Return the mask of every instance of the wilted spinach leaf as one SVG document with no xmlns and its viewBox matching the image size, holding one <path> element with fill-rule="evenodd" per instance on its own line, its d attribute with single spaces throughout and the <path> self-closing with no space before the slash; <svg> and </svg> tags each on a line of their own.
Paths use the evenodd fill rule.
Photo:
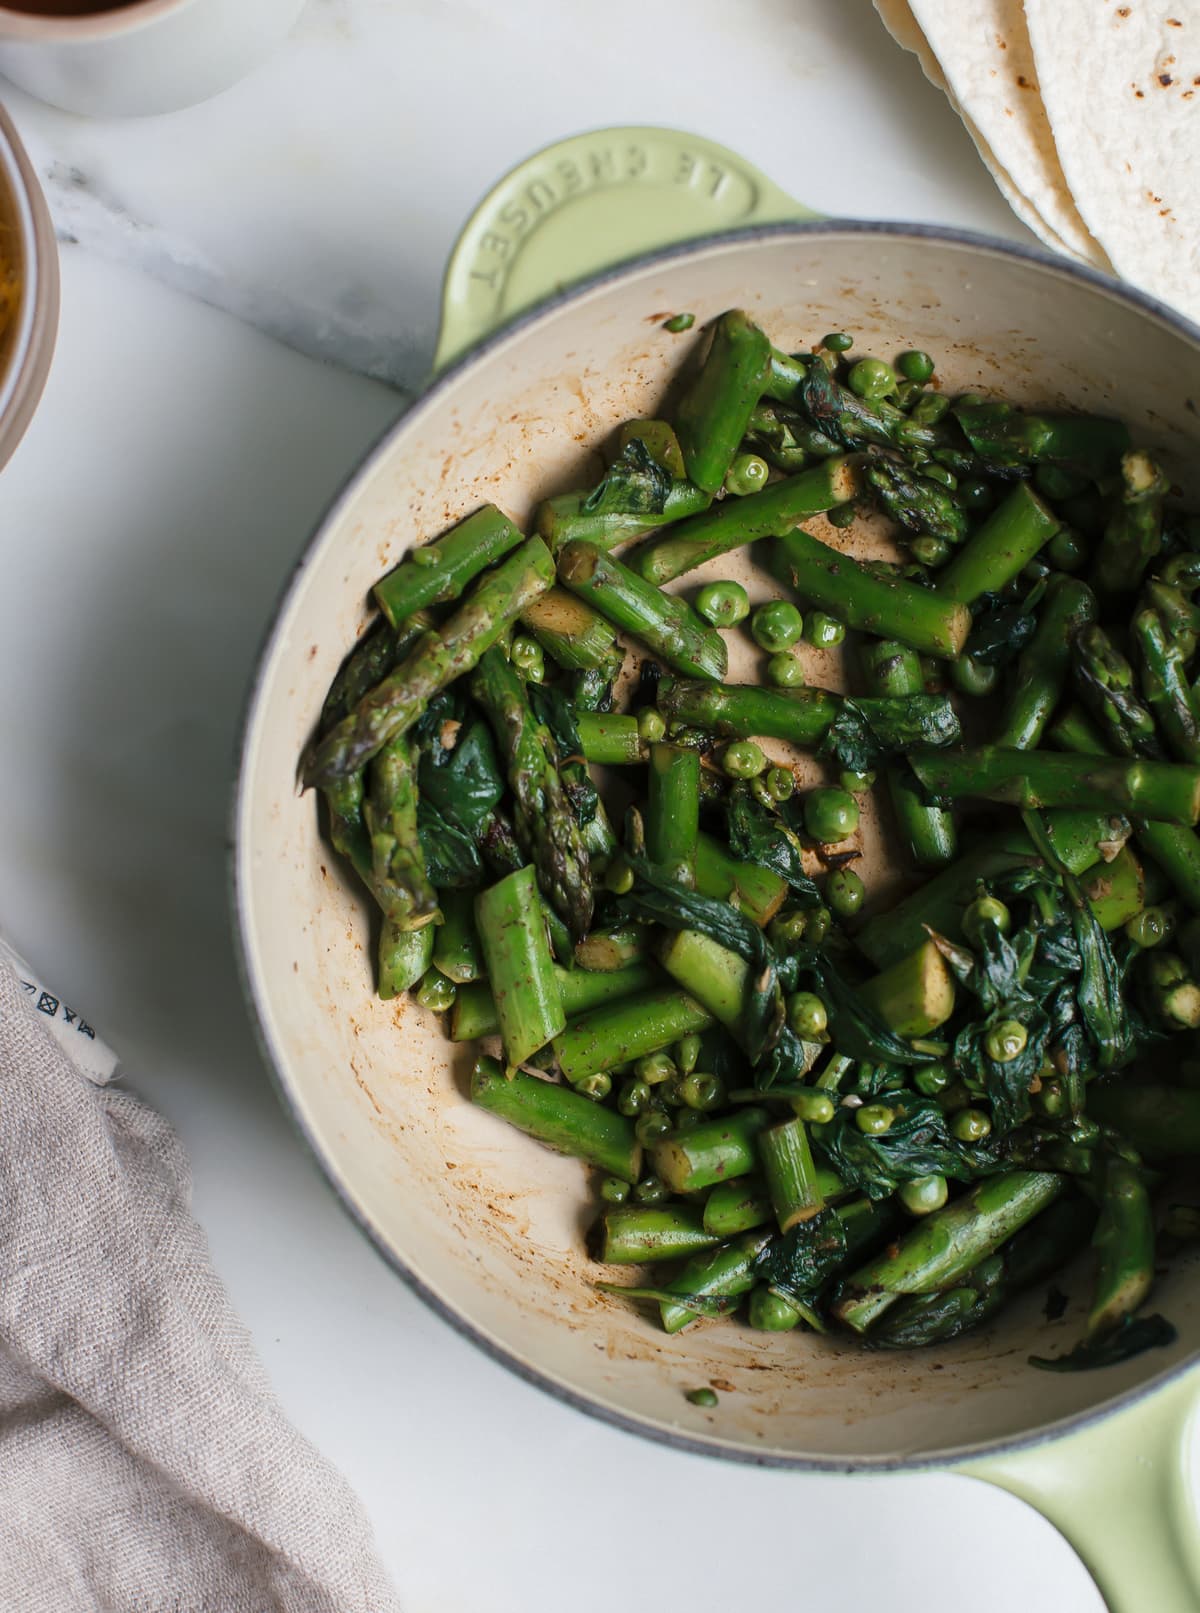
<svg viewBox="0 0 1200 1613">
<path fill-rule="evenodd" d="M 1007 1133 L 1028 1118 L 1030 1111 L 1029 1086 L 1042 1064 L 1050 1029 L 1048 1017 L 1042 1009 L 1025 996 L 1001 1002 L 985 1019 L 967 1024 L 956 1036 L 953 1048 L 954 1064 L 968 1084 L 988 1095 L 999 1133 Z M 988 1056 L 985 1044 L 989 1032 L 1006 1020 L 1023 1024 L 1027 1033 L 1026 1045 L 1016 1057 L 1006 1061 L 997 1061 Z"/>
<path fill-rule="evenodd" d="M 1053 1358 L 1029 1356 L 1029 1364 L 1043 1370 L 1059 1372 L 1089 1370 L 1121 1364 L 1152 1348 L 1166 1347 L 1177 1341 L 1177 1329 L 1160 1314 L 1126 1319 L 1120 1327 L 1101 1338 L 1093 1341 L 1083 1341 L 1065 1355 Z"/>
<path fill-rule="evenodd" d="M 730 848 L 737 858 L 771 869 L 785 880 L 802 900 L 803 905 L 820 905 L 820 893 L 814 881 L 804 872 L 800 846 L 795 834 L 751 796 L 744 786 L 735 786 L 727 800 L 727 829 Z"/>
<path fill-rule="evenodd" d="M 434 808 L 440 817 L 467 836 L 478 836 L 505 792 L 505 782 L 501 772 L 490 727 L 463 696 L 448 690 L 434 699 L 413 733 L 420 750 L 418 785 L 422 804 Z"/>
<path fill-rule="evenodd" d="M 916 694 L 912 696 L 844 698 L 821 744 L 819 755 L 833 757 L 843 769 L 869 772 L 885 759 L 918 746 L 939 747 L 956 743 L 962 738 L 958 718 L 950 699 L 944 695 Z"/>
<path fill-rule="evenodd" d="M 755 1275 L 759 1280 L 799 1299 L 814 1294 L 831 1274 L 837 1270 L 847 1254 L 847 1237 L 844 1222 L 835 1210 L 826 1208 L 808 1219 L 798 1223 L 781 1236 L 771 1240 L 756 1258 Z"/>
<path fill-rule="evenodd" d="M 482 862 L 477 841 L 449 820 L 423 795 L 418 805 L 418 836 L 429 879 L 438 888 L 463 888 L 480 884 L 483 874 Z"/>
<path fill-rule="evenodd" d="M 973 623 L 964 654 L 985 665 L 1004 666 L 1014 659 L 1031 639 L 1036 629 L 1037 617 L 1028 609 L 1026 601 L 1014 602 L 995 595 L 986 595 L 976 604 Z"/>
<path fill-rule="evenodd" d="M 631 438 L 608 470 L 582 503 L 581 510 L 589 514 L 620 513 L 663 513 L 673 481 L 670 475 L 651 455 L 645 443 L 639 438 Z"/>
<path fill-rule="evenodd" d="M 950 1134 L 942 1108 L 932 1099 L 918 1097 L 904 1090 L 882 1094 L 879 1100 L 895 1111 L 896 1117 L 888 1132 L 871 1136 L 859 1130 L 851 1110 L 839 1109 L 832 1122 L 813 1133 L 814 1144 L 848 1186 L 860 1189 L 873 1199 L 883 1199 L 906 1180 L 937 1172 L 957 1181 L 969 1181 L 1002 1168 L 1000 1150 L 989 1140 L 977 1145 L 959 1144 Z"/>
<path fill-rule="evenodd" d="M 599 798 L 582 753 L 582 748 L 574 714 L 563 692 L 557 688 L 545 685 L 529 684 L 526 689 L 532 710 L 551 735 L 564 791 L 579 822 L 585 825 L 593 820 L 599 807 Z"/>
</svg>

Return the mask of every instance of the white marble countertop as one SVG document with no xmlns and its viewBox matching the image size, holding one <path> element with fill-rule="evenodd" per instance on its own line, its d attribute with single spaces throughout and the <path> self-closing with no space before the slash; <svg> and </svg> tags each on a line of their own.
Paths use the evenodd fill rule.
<svg viewBox="0 0 1200 1613">
<path fill-rule="evenodd" d="M 194 1163 L 197 1205 L 219 1265 L 294 1418 L 345 1470 L 371 1510 L 382 1551 L 413 1613 L 607 1612 L 685 1602 L 699 1613 L 785 1596 L 834 1613 L 871 1606 L 897 1613 L 1101 1613 L 1100 1597 L 1063 1540 L 1020 1502 L 963 1479 L 938 1474 L 854 1480 L 759 1471 L 673 1453 L 586 1419 L 510 1376 L 423 1308 L 356 1234 L 289 1128 L 259 1063 L 235 980 L 224 890 L 225 820 L 236 726 L 252 659 L 283 575 L 342 476 L 403 403 L 396 392 L 351 370 L 416 388 L 432 352 L 440 269 L 466 211 L 507 165 L 554 137 L 619 121 L 678 124 L 735 146 L 797 197 L 822 210 L 954 222 L 1024 239 L 947 107 L 885 35 L 869 6 L 832 0 L 568 0 L 554 8 L 516 0 L 501 10 L 473 0 L 313 0 L 292 40 L 266 68 L 212 103 L 164 119 L 92 125 L 2 91 L 45 176 L 65 245 L 60 347 L 40 413 L 0 483 L 0 636 L 7 689 L 0 724 L 7 787 L 0 802 L 0 914 L 20 947 L 117 1044 L 135 1081 L 179 1126 Z M 680 1571 L 684 1542 L 720 1511 L 732 1550 Z"/>
</svg>

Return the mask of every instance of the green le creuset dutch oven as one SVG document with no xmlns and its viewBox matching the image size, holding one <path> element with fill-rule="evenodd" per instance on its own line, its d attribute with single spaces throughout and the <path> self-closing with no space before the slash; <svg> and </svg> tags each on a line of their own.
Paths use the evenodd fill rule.
<svg viewBox="0 0 1200 1613">
<path fill-rule="evenodd" d="M 1193 1613 L 1200 1604 L 1200 1560 L 1189 1433 L 1200 1344 L 1200 1267 L 1182 1260 L 1159 1283 L 1154 1302 L 1178 1327 L 1177 1343 L 1105 1371 L 1057 1376 L 1030 1369 L 1026 1357 L 1076 1336 L 1086 1304 L 1086 1270 L 1074 1274 L 1071 1309 L 1049 1340 L 1038 1293 L 1011 1307 L 988 1330 L 935 1350 L 871 1355 L 835 1339 L 701 1325 L 668 1339 L 620 1299 L 598 1294 L 582 1238 L 590 1200 L 581 1165 L 549 1153 L 470 1105 L 463 1092 L 470 1055 L 446 1041 L 439 1021 L 410 1002 L 382 1003 L 373 995 L 370 922 L 362 899 L 319 836 L 315 800 L 296 794 L 296 763 L 336 666 L 367 620 L 369 586 L 410 548 L 490 499 L 524 523 L 541 497 L 595 480 L 611 430 L 630 416 L 651 416 L 711 316 L 745 306 L 785 349 L 805 348 L 830 328 L 851 331 L 861 352 L 931 351 L 948 390 L 980 386 L 1018 401 L 1120 413 L 1195 498 L 1200 445 L 1200 333 L 1165 308 L 1099 275 L 1042 254 L 942 228 L 818 220 L 725 148 L 668 130 L 629 127 L 579 136 L 542 152 L 506 176 L 470 219 L 449 262 L 434 380 L 352 476 L 297 565 L 265 647 L 246 721 L 235 821 L 236 904 L 246 982 L 266 1053 L 286 1104 L 347 1208 L 396 1269 L 448 1320 L 524 1376 L 588 1412 L 684 1448 L 756 1463 L 851 1472 L 942 1466 L 997 1484 L 1035 1504 L 1075 1543 L 1116 1613 Z M 865 864 L 885 879 L 888 849 L 869 814 L 861 827 Z M 761 598 L 778 591 L 744 559 L 714 562 Z M 715 1411 L 688 1404 L 683 1387 L 713 1381 L 731 1386 Z M 731 678 L 754 676 L 749 648 L 732 645 Z M 687 335 L 665 332 L 663 319 L 686 310 L 697 322 Z M 831 654 L 821 681 L 840 682 L 838 658 Z M 860 551 L 879 545 L 870 533 L 850 536 Z"/>
</svg>

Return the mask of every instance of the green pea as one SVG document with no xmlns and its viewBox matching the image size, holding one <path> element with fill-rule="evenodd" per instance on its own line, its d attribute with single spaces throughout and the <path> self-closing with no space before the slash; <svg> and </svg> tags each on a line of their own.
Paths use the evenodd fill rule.
<svg viewBox="0 0 1200 1613">
<path fill-rule="evenodd" d="M 766 786 L 771 797 L 776 803 L 788 800 L 795 791 L 795 777 L 791 770 L 785 767 L 774 767 L 769 769 L 766 775 Z"/>
<path fill-rule="evenodd" d="M 988 1031 L 984 1039 L 984 1049 L 989 1059 L 999 1063 L 1007 1063 L 1020 1056 L 1027 1044 L 1029 1034 L 1024 1024 L 1014 1019 L 1008 1019 L 1000 1022 Z"/>
<path fill-rule="evenodd" d="M 710 1388 L 702 1387 L 687 1392 L 685 1398 L 691 1403 L 701 1408 L 710 1409 L 717 1406 L 718 1402 L 717 1394 Z"/>
<path fill-rule="evenodd" d="M 790 1100 L 793 1111 L 797 1117 L 807 1123 L 824 1125 L 832 1121 L 837 1110 L 832 1098 L 826 1093 L 813 1090 L 798 1093 Z"/>
<path fill-rule="evenodd" d="M 860 360 L 853 365 L 847 377 L 847 383 L 851 391 L 865 400 L 878 400 L 893 392 L 896 386 L 896 374 L 890 365 L 879 359 L 868 357 Z"/>
<path fill-rule="evenodd" d="M 574 1090 L 597 1102 L 603 1101 L 610 1095 L 612 1088 L 612 1078 L 608 1072 L 595 1072 L 580 1080 L 575 1086 Z"/>
<path fill-rule="evenodd" d="M 618 1093 L 617 1106 L 620 1113 L 629 1117 L 635 1117 L 640 1114 L 649 1106 L 651 1099 L 651 1087 L 646 1083 L 633 1078 L 624 1082 Z"/>
<path fill-rule="evenodd" d="M 629 1184 L 619 1178 L 613 1177 L 606 1177 L 601 1182 L 599 1191 L 603 1201 L 610 1204 L 617 1205 L 624 1203 L 629 1197 L 631 1189 Z"/>
<path fill-rule="evenodd" d="M 886 1133 L 894 1123 L 896 1113 L 887 1105 L 871 1103 L 863 1105 L 855 1110 L 855 1122 L 859 1130 L 868 1135 L 881 1135 Z"/>
<path fill-rule="evenodd" d="M 992 1128 L 992 1123 L 988 1115 L 981 1110 L 969 1107 L 960 1110 L 950 1119 L 950 1129 L 953 1136 L 960 1142 L 969 1143 L 979 1142 L 988 1136 Z"/>
<path fill-rule="evenodd" d="M 683 312 L 673 316 L 663 322 L 662 328 L 671 333 L 682 333 L 692 328 L 695 322 L 695 315 L 690 312 Z"/>
<path fill-rule="evenodd" d="M 604 882 L 607 889 L 614 894 L 619 895 L 627 894 L 633 888 L 635 877 L 628 863 L 622 857 L 615 857 L 606 870 Z"/>
<path fill-rule="evenodd" d="M 804 636 L 811 645 L 819 649 L 829 649 L 836 648 L 844 641 L 846 630 L 843 623 L 822 611 L 814 611 L 809 614 Z"/>
<path fill-rule="evenodd" d="M 905 379 L 901 379 L 897 385 L 893 400 L 900 409 L 908 410 L 919 399 L 923 391 L 922 384 Z"/>
<path fill-rule="evenodd" d="M 424 975 L 416 993 L 416 999 L 420 1006 L 434 1012 L 444 1012 L 453 1007 L 456 997 L 456 985 L 436 968 L 431 968 Z"/>
<path fill-rule="evenodd" d="M 785 600 L 773 600 L 756 607 L 750 619 L 750 632 L 756 643 L 763 649 L 772 654 L 787 650 L 799 640 L 804 630 L 804 619 L 795 605 Z"/>
<path fill-rule="evenodd" d="M 921 350 L 908 350 L 899 355 L 895 367 L 907 380 L 923 384 L 930 380 L 934 372 L 934 362 L 929 354 Z"/>
<path fill-rule="evenodd" d="M 903 1206 L 912 1216 L 924 1216 L 942 1208 L 948 1200 L 948 1187 L 946 1178 L 938 1173 L 909 1179 L 899 1187 L 898 1196 Z"/>
<path fill-rule="evenodd" d="M 511 641 L 510 659 L 514 667 L 526 675 L 533 666 L 543 666 L 544 656 L 542 647 L 535 639 L 517 634 Z"/>
<path fill-rule="evenodd" d="M 683 1104 L 689 1109 L 707 1111 L 719 1106 L 725 1099 L 725 1085 L 715 1074 L 694 1072 L 680 1080 L 679 1089 Z"/>
<path fill-rule="evenodd" d="M 952 547 L 945 539 L 926 535 L 914 539 L 910 545 L 910 552 L 921 565 L 935 569 L 945 564 L 951 556 Z"/>
<path fill-rule="evenodd" d="M 847 529 L 853 525 L 857 517 L 854 503 L 850 501 L 833 507 L 826 512 L 826 520 L 836 529 L 842 530 Z"/>
<path fill-rule="evenodd" d="M 645 1147 L 650 1147 L 673 1129 L 670 1117 L 662 1108 L 654 1107 L 645 1110 L 635 1119 L 635 1137 Z"/>
<path fill-rule="evenodd" d="M 695 610 L 712 625 L 721 628 L 733 627 L 745 619 L 750 613 L 749 597 L 743 585 L 733 581 L 722 581 L 708 584 L 700 589 L 695 600 Z"/>
<path fill-rule="evenodd" d="M 646 1055 L 636 1060 L 633 1066 L 633 1073 L 636 1079 L 651 1086 L 658 1085 L 674 1078 L 678 1072 L 675 1062 L 664 1051 Z"/>
<path fill-rule="evenodd" d="M 1136 946 L 1143 949 L 1152 949 L 1171 939 L 1175 931 L 1175 918 L 1169 909 L 1151 905 L 1129 918 L 1123 927 L 1126 937 Z"/>
<path fill-rule="evenodd" d="M 730 778 L 745 779 L 755 778 L 764 771 L 767 765 L 766 758 L 761 748 L 752 740 L 736 741 L 725 748 L 722 759 L 723 770 Z"/>
<path fill-rule="evenodd" d="M 840 917 L 851 917 L 861 909 L 865 896 L 865 887 L 859 875 L 851 868 L 842 868 L 834 871 L 825 882 L 825 898 L 833 913 Z"/>
<path fill-rule="evenodd" d="M 1101 1129 L 1098 1123 L 1085 1115 L 1081 1116 L 1073 1122 L 1067 1134 L 1068 1141 L 1085 1146 L 1092 1145 L 1100 1140 Z"/>
<path fill-rule="evenodd" d="M 786 1006 L 789 1025 L 796 1035 L 805 1041 L 818 1041 L 826 1036 L 828 1025 L 828 1011 L 822 999 L 815 993 L 803 991 L 795 993 L 788 998 Z"/>
<path fill-rule="evenodd" d="M 981 404 L 985 401 L 982 395 L 976 392 L 968 391 L 959 395 L 955 401 L 958 406 L 971 407 Z"/>
<path fill-rule="evenodd" d="M 1011 917 L 1008 907 L 997 898 L 985 895 L 971 902 L 963 913 L 962 922 L 963 933 L 968 941 L 978 944 L 988 930 L 996 930 L 1006 935 L 1011 927 Z"/>
<path fill-rule="evenodd" d="M 645 707 L 636 713 L 637 726 L 639 736 L 645 743 L 653 743 L 664 739 L 666 734 L 666 722 L 661 713 L 654 707 Z"/>
<path fill-rule="evenodd" d="M 984 697 L 993 691 L 998 681 L 999 672 L 997 667 L 963 654 L 950 663 L 949 671 L 952 684 L 963 694 L 976 697 Z"/>
<path fill-rule="evenodd" d="M 1067 1094 L 1063 1083 L 1056 1078 L 1042 1079 L 1039 1090 L 1032 1095 L 1033 1106 L 1043 1115 L 1049 1118 L 1058 1118 L 1067 1112 L 1068 1104 Z"/>
<path fill-rule="evenodd" d="M 798 687 L 804 685 L 806 681 L 804 669 L 801 663 L 793 653 L 785 650 L 772 655 L 766 665 L 766 674 L 768 682 L 778 687 Z"/>
<path fill-rule="evenodd" d="M 1087 560 L 1091 547 L 1077 531 L 1064 526 L 1050 541 L 1043 552 L 1048 562 L 1057 570 L 1070 573 L 1077 572 Z"/>
<path fill-rule="evenodd" d="M 823 844 L 835 844 L 851 836 L 858 828 L 860 814 L 858 805 L 853 796 L 840 788 L 822 787 L 811 791 L 804 801 L 804 823 L 809 836 Z"/>
<path fill-rule="evenodd" d="M 759 1285 L 752 1291 L 748 1307 L 747 1318 L 751 1327 L 762 1331 L 777 1332 L 789 1331 L 797 1327 L 802 1319 L 800 1311 L 791 1301 L 764 1285 Z"/>
<path fill-rule="evenodd" d="M 670 1189 L 656 1176 L 651 1175 L 644 1178 L 633 1186 L 633 1198 L 637 1201 L 644 1204 L 658 1204 L 663 1202 L 671 1196 Z"/>
<path fill-rule="evenodd" d="M 949 1086 L 953 1078 L 950 1070 L 940 1061 L 917 1067 L 912 1076 L 912 1083 L 919 1094 L 929 1097 L 936 1097 Z"/>
<path fill-rule="evenodd" d="M 767 936 L 773 947 L 786 951 L 798 945 L 805 936 L 807 924 L 807 915 L 802 910 L 778 915 L 769 922 L 767 929 Z"/>
<path fill-rule="evenodd" d="M 690 1075 L 697 1065 L 701 1051 L 701 1040 L 699 1035 L 693 1033 L 681 1039 L 674 1047 L 674 1061 L 681 1075 Z"/>
<path fill-rule="evenodd" d="M 821 944 L 827 936 L 832 924 L 832 916 L 827 908 L 822 906 L 808 911 L 805 935 L 807 940 L 814 946 Z"/>
<path fill-rule="evenodd" d="M 853 337 L 843 332 L 835 332 L 824 335 L 819 345 L 831 352 L 842 353 L 850 350 L 853 346 Z"/>
<path fill-rule="evenodd" d="M 755 454 L 746 453 L 735 456 L 724 479 L 724 490 L 732 496 L 745 496 L 761 490 L 766 484 L 770 468 L 766 460 Z"/>
<path fill-rule="evenodd" d="M 680 1109 L 675 1118 L 675 1130 L 682 1132 L 686 1132 L 705 1122 L 705 1112 L 684 1107 Z"/>
<path fill-rule="evenodd" d="M 990 485 L 984 480 L 977 478 L 970 478 L 959 481 L 957 491 L 958 502 L 962 508 L 973 513 L 980 513 L 991 508 L 994 502 L 994 494 Z"/>
<path fill-rule="evenodd" d="M 956 490 L 958 485 L 957 477 L 949 468 L 935 461 L 931 461 L 924 468 L 922 473 L 925 478 L 932 480 L 952 491 Z"/>
<path fill-rule="evenodd" d="M 839 776 L 839 787 L 848 792 L 856 794 L 866 791 L 874 785 L 876 777 L 874 771 L 861 772 L 849 770 L 843 770 Z"/>
</svg>

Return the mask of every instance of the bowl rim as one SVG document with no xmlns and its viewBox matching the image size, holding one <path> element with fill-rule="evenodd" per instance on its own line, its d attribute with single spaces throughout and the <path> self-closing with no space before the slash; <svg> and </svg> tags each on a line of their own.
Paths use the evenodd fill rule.
<svg viewBox="0 0 1200 1613">
<path fill-rule="evenodd" d="M 7 416 L 24 382 L 34 332 L 37 309 L 46 275 L 38 243 L 34 209 L 30 194 L 30 182 L 36 182 L 28 168 L 28 159 L 7 116 L 0 116 L 0 173 L 15 207 L 22 254 L 18 322 L 8 362 L 0 376 L 0 423 Z"/>
<path fill-rule="evenodd" d="M 757 1450 L 665 1426 L 605 1404 L 563 1383 L 484 1332 L 431 1289 L 375 1228 L 306 1122 L 285 1078 L 282 1051 L 277 1056 L 258 997 L 258 978 L 248 941 L 244 899 L 248 878 L 240 829 L 249 801 L 247 782 L 264 684 L 281 643 L 287 604 L 325 534 L 371 476 L 393 440 L 464 373 L 519 332 L 590 292 L 657 264 L 667 264 L 723 246 L 834 235 L 925 241 L 969 248 L 1031 265 L 1103 293 L 1166 325 L 1200 354 L 1200 326 L 1152 295 L 1093 268 L 1036 247 L 969 230 L 917 222 L 823 218 L 747 226 L 709 234 L 632 257 L 561 289 L 508 319 L 438 371 L 360 458 L 330 501 L 282 583 L 259 645 L 244 704 L 235 749 L 237 771 L 229 807 L 226 874 L 237 972 L 257 1044 L 281 1104 L 341 1205 L 386 1263 L 429 1308 L 493 1360 L 557 1400 L 607 1424 L 680 1451 L 761 1467 L 828 1473 L 896 1473 L 951 1469 L 972 1461 L 1035 1448 L 1088 1427 L 1176 1382 L 1200 1363 L 1200 1345 L 1144 1381 L 1019 1434 L 915 1454 L 830 1457 Z"/>
<path fill-rule="evenodd" d="M 36 42 L 64 45 L 132 33 L 164 16 L 194 4 L 196 0 L 130 0 L 125 4 L 102 12 L 61 15 L 40 14 L 22 11 L 0 4 L 0 40 Z"/>
</svg>

